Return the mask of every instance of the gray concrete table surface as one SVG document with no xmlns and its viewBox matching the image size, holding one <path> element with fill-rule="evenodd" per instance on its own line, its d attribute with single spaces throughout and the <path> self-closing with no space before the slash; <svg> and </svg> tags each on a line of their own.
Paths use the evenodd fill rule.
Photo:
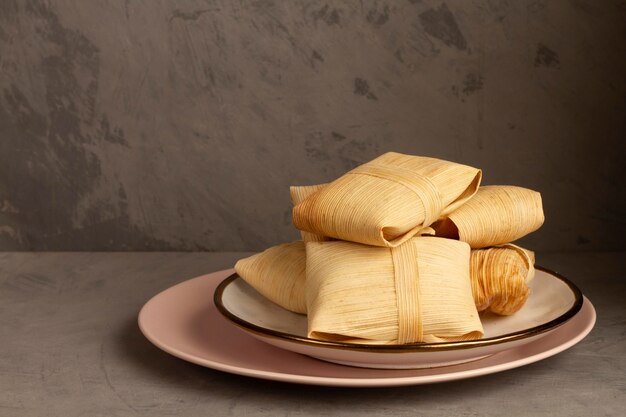
<svg viewBox="0 0 626 417">
<path fill-rule="evenodd" d="M 626 326 L 624 301 L 626 297 L 626 253 L 539 253 L 538 263 L 563 274 L 576 283 L 595 305 L 598 315 L 596 327 L 582 342 L 558 355 L 524 367 L 482 377 L 437 384 L 387 388 L 338 388 L 288 384 L 228 374 L 188 363 L 162 352 L 143 337 L 137 326 L 137 314 L 144 303 L 155 294 L 177 283 L 196 276 L 230 267 L 246 253 L 0 253 L 0 416 L 196 416 L 416 416 L 619 416 L 626 407 Z"/>
</svg>

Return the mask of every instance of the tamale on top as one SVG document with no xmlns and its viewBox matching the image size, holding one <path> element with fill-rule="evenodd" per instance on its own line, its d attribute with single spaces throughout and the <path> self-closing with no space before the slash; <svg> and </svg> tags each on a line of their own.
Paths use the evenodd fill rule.
<svg viewBox="0 0 626 417">
<path fill-rule="evenodd" d="M 389 247 L 398 246 L 440 218 L 455 210 L 474 195 L 480 183 L 482 172 L 475 168 L 439 159 L 389 152 L 350 171 L 309 196 L 293 208 L 293 223 L 300 230 L 323 236 L 376 246 Z"/>
<path fill-rule="evenodd" d="M 328 184 L 316 184 L 318 185 L 298 186 L 290 186 L 290 194 L 291 200 L 294 206 L 299 204 L 307 198 L 318 191 L 325 187 Z M 332 240 L 325 236 L 305 231 L 300 231 L 303 242 L 316 241 L 321 241 Z"/>
</svg>

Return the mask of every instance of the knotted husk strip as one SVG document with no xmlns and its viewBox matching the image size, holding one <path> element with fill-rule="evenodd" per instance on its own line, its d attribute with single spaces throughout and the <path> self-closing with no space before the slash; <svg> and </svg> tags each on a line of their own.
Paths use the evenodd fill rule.
<svg viewBox="0 0 626 417">
<path fill-rule="evenodd" d="M 317 184 L 319 185 L 299 186 L 290 186 L 290 192 L 291 200 L 294 206 L 299 204 L 311 195 L 325 187 L 328 184 Z M 301 237 L 304 242 L 315 241 L 326 241 L 331 239 L 325 236 L 305 231 L 301 231 Z"/>
<path fill-rule="evenodd" d="M 528 284 L 535 275 L 533 252 L 524 249 L 512 244 L 508 244 L 500 247 L 472 250 L 470 260 L 470 273 L 473 296 L 478 311 L 488 310 L 500 315 L 510 315 L 521 309 L 530 295 Z"/>
<path fill-rule="evenodd" d="M 437 159 L 389 152 L 345 174 L 295 206 L 293 210 L 293 222 L 298 229 L 324 236 L 382 247 L 396 247 L 412 237 L 441 217 L 451 212 L 472 197 L 478 188 L 482 175 L 480 169 Z"/>
<path fill-rule="evenodd" d="M 481 248 L 499 245 L 514 241 L 538 229 L 544 223 L 541 195 L 537 191 L 515 186 L 481 186 L 475 196 L 448 216 L 433 225 L 437 236 L 459 239 L 470 244 L 471 248 Z"/>
<path fill-rule="evenodd" d="M 283 244 L 269 248 L 262 252 L 240 260 L 236 263 L 235 268 L 238 275 L 265 297 L 273 302 L 290 311 L 297 313 L 306 314 L 306 302 L 304 289 L 306 276 L 306 269 L 305 264 L 306 260 L 305 245 L 301 240 L 289 243 Z"/>
<path fill-rule="evenodd" d="M 366 344 L 392 344 L 470 340 L 482 338 L 483 330 L 472 296 L 469 274 L 470 249 L 467 243 L 432 237 L 416 237 L 395 248 L 374 247 L 345 241 L 315 242 L 306 242 L 307 262 L 307 278 L 305 287 L 308 313 L 308 335 L 313 338 L 325 340 Z"/>
</svg>

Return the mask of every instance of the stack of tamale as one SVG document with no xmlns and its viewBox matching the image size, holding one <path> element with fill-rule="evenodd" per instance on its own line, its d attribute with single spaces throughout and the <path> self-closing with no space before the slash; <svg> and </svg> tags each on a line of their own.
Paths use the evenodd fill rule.
<svg viewBox="0 0 626 417">
<path fill-rule="evenodd" d="M 276 246 L 237 262 L 235 269 L 242 278 L 268 299 L 290 311 L 308 315 L 308 337 L 333 341 L 373 344 L 398 344 L 469 340 L 481 338 L 483 333 L 479 312 L 485 310 L 504 315 L 513 314 L 523 306 L 530 293 L 527 285 L 534 275 L 534 253 L 509 243 L 539 228 L 544 221 L 540 193 L 515 186 L 480 186 L 482 173 L 479 169 L 438 159 L 390 152 L 360 166 L 327 184 L 291 187 L 294 225 L 301 231 L 302 240 Z"/>
</svg>

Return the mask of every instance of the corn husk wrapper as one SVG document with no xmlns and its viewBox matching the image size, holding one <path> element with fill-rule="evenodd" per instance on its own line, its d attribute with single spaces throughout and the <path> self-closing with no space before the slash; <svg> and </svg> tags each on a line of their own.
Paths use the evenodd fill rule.
<svg viewBox="0 0 626 417">
<path fill-rule="evenodd" d="M 297 313 L 306 314 L 306 303 L 304 287 L 305 283 L 306 262 L 305 245 L 301 240 L 289 243 L 283 244 L 269 248 L 262 252 L 240 260 L 235 264 L 235 269 L 239 276 L 266 298 L 288 310 Z"/>
<path fill-rule="evenodd" d="M 445 218 L 435 223 L 433 227 L 437 236 L 457 239 L 469 243 L 472 248 L 481 248 L 499 245 L 514 241 L 540 228 L 544 221 L 541 196 L 539 192 L 516 186 L 481 186 L 475 196 Z"/>
<path fill-rule="evenodd" d="M 487 310 L 500 315 L 510 315 L 521 309 L 530 295 L 528 284 L 533 278 L 535 273 L 534 264 L 534 253 L 515 245 L 508 244 L 500 247 L 472 250 L 470 260 L 470 273 L 473 296 L 478 312 Z"/>
<path fill-rule="evenodd" d="M 395 247 L 419 233 L 442 216 L 449 214 L 473 196 L 478 188 L 482 175 L 480 169 L 437 159 L 389 152 L 345 174 L 305 199 L 293 208 L 293 222 L 298 229 L 319 235 L 376 246 Z"/>
<path fill-rule="evenodd" d="M 294 206 L 298 205 L 302 202 L 307 198 L 316 192 L 327 186 L 327 184 L 316 184 L 318 185 L 298 186 L 290 186 L 290 192 L 291 200 Z M 315 241 L 323 241 L 332 240 L 331 238 L 321 235 L 305 231 L 301 231 L 301 237 L 304 242 Z"/>
<path fill-rule="evenodd" d="M 482 337 L 483 330 L 472 296 L 469 274 L 470 249 L 467 243 L 432 237 L 416 237 L 395 248 L 374 247 L 345 241 L 311 242 L 306 243 L 307 263 L 306 295 L 308 315 L 308 335 L 313 338 L 334 341 L 373 344 L 397 344 L 470 340 Z"/>
</svg>

